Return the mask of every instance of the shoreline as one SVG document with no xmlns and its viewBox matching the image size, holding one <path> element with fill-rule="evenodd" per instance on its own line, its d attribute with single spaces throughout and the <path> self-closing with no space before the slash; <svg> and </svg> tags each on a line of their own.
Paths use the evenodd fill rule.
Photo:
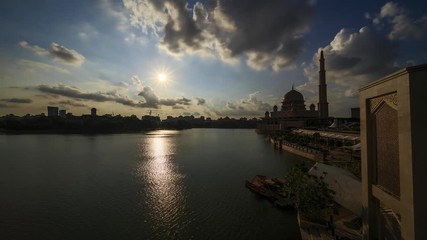
<svg viewBox="0 0 427 240">
<path fill-rule="evenodd" d="M 290 143 L 285 141 L 276 140 L 271 137 L 269 137 L 270 142 L 274 147 L 287 152 L 304 158 L 312 161 L 319 162 L 323 161 L 323 153 L 320 151 L 312 149 L 295 144 Z"/>
<path fill-rule="evenodd" d="M 37 135 L 62 134 L 67 135 L 77 134 L 82 135 L 95 135 L 122 134 L 141 133 L 158 130 L 176 130 L 178 131 L 190 129 L 247 129 L 249 130 L 254 128 L 230 128 L 208 127 L 203 128 L 199 127 L 193 127 L 191 128 L 150 128 L 138 130 L 104 130 L 100 131 L 94 130 L 71 130 L 61 129 L 39 130 L 20 130 L 0 129 L 0 135 L 22 135 L 26 134 Z"/>
</svg>

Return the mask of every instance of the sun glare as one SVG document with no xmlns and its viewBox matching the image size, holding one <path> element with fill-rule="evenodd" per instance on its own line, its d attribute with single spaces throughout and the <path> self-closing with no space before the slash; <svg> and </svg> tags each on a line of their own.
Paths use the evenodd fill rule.
<svg viewBox="0 0 427 240">
<path fill-rule="evenodd" d="M 164 73 L 159 73 L 158 76 L 158 80 L 161 82 L 163 82 L 167 80 L 166 74 Z"/>
<path fill-rule="evenodd" d="M 170 69 L 166 67 L 162 66 L 158 66 L 151 71 L 151 80 L 157 83 L 158 85 L 163 87 L 167 86 L 168 87 L 173 83 L 174 79 L 173 71 Z"/>
</svg>

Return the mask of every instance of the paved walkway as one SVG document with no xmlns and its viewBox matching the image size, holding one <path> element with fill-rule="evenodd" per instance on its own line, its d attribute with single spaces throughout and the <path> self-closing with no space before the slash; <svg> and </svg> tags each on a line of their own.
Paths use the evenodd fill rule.
<svg viewBox="0 0 427 240">
<path fill-rule="evenodd" d="M 331 230 L 327 226 L 305 220 L 301 218 L 298 213 L 298 221 L 300 229 L 301 237 L 302 240 L 333 240 L 337 238 L 331 234 Z M 338 215 L 334 215 L 334 220 L 335 236 L 346 237 L 346 239 L 357 240 L 361 240 L 362 236 L 360 232 L 356 230 L 349 228 L 343 222 L 349 222 L 358 216 L 343 208 L 340 208 Z"/>
</svg>

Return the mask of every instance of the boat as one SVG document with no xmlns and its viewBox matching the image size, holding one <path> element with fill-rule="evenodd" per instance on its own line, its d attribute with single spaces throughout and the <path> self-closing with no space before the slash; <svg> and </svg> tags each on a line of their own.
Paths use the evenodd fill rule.
<svg viewBox="0 0 427 240">
<path fill-rule="evenodd" d="M 294 205 L 294 201 L 283 192 L 283 188 L 285 180 L 281 178 L 276 178 L 270 179 L 263 175 L 257 175 L 250 181 L 246 180 L 246 187 L 247 187 L 254 192 L 274 202 L 275 205 L 282 208 L 286 208 L 290 207 Z"/>
<path fill-rule="evenodd" d="M 273 200 L 273 192 L 269 189 L 266 187 L 265 182 L 267 178 L 266 176 L 261 175 L 257 175 L 250 181 L 246 180 L 246 187 L 247 187 L 254 192 L 260 195 L 270 199 Z"/>
</svg>

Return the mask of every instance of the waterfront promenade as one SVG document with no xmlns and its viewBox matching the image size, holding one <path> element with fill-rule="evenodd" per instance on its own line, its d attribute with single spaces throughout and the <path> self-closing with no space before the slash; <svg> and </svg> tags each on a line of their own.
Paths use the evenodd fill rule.
<svg viewBox="0 0 427 240">
<path fill-rule="evenodd" d="M 298 136 L 298 140 L 288 138 L 284 135 L 269 138 L 270 142 L 276 148 L 305 158 L 320 163 L 337 167 L 344 172 L 347 171 L 354 179 L 353 181 L 360 182 L 360 155 L 357 148 L 353 147 L 359 143 L 359 137 L 357 133 L 317 131 L 301 129 L 292 130 L 293 137 Z M 298 220 L 302 239 L 335 239 L 336 236 L 346 237 L 346 239 L 361 239 L 360 229 L 358 229 L 360 221 L 359 214 L 351 211 L 340 205 L 347 206 L 348 201 L 343 204 L 341 200 L 346 199 L 345 192 L 342 192 L 337 189 L 333 189 L 337 194 L 335 201 L 340 204 L 338 214 L 334 214 L 333 220 L 329 222 L 328 226 L 306 220 L 298 216 Z M 339 176 L 333 181 L 337 181 L 335 185 L 340 186 L 347 186 Z"/>
</svg>

